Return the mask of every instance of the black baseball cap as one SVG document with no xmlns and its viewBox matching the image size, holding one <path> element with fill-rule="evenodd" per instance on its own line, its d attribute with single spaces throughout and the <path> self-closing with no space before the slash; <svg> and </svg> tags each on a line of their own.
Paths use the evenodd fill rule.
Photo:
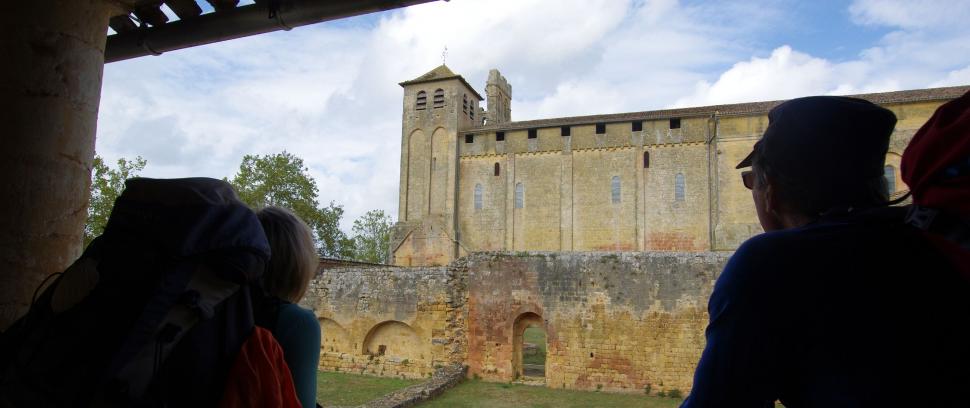
<svg viewBox="0 0 970 408">
<path fill-rule="evenodd" d="M 891 111 L 863 99 L 837 96 L 812 96 L 789 100 L 771 109 L 768 114 L 769 124 L 762 138 L 755 145 L 753 151 L 735 168 L 751 167 L 754 153 L 759 151 L 761 160 L 777 174 L 803 185 L 825 183 L 828 191 L 840 191 L 844 188 L 856 188 L 859 182 L 882 176 L 890 138 L 896 122 L 896 117 Z"/>
</svg>

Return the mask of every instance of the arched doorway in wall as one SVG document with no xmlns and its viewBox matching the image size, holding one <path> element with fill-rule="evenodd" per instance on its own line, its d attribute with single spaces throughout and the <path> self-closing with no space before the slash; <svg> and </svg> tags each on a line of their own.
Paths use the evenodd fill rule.
<svg viewBox="0 0 970 408">
<path fill-rule="evenodd" d="M 529 311 L 517 317 L 513 326 L 513 359 L 512 363 L 514 375 L 516 379 L 526 378 L 531 379 L 545 379 L 547 340 L 545 325 L 542 317 Z"/>
</svg>

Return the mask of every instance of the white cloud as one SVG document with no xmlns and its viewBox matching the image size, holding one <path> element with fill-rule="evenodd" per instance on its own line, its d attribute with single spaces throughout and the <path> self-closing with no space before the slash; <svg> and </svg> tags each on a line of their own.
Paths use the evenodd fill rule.
<svg viewBox="0 0 970 408">
<path fill-rule="evenodd" d="M 694 94 L 676 101 L 673 106 L 680 107 L 756 101 L 763 100 L 785 99 L 819 92 L 830 87 L 833 80 L 834 72 L 832 64 L 827 61 L 794 51 L 787 45 L 775 49 L 768 58 L 755 57 L 748 61 L 738 63 L 722 74 L 716 82 L 712 84 L 706 81 L 697 82 Z"/>
<path fill-rule="evenodd" d="M 923 1 L 918 3 L 889 0 L 857 0 L 848 9 L 857 24 L 889 26 L 894 29 L 879 40 L 878 44 L 861 51 L 857 58 L 845 61 L 831 61 L 798 51 L 787 45 L 776 47 L 767 58 L 755 56 L 746 61 L 739 62 L 719 75 L 716 81 L 700 80 L 695 84 L 693 93 L 677 100 L 672 106 L 688 106 L 782 99 L 817 94 L 835 94 L 839 95 L 970 84 L 970 27 L 963 16 L 970 16 L 970 3 Z"/>
<path fill-rule="evenodd" d="M 970 65 L 965 67 L 965 68 L 948 72 L 946 77 L 929 85 L 932 87 L 938 87 L 953 86 L 966 85 L 970 84 Z"/>
<path fill-rule="evenodd" d="M 947 29 L 956 26 L 965 26 L 970 19 L 970 6 L 964 0 L 856 0 L 849 6 L 849 11 L 852 18 L 857 24 L 896 27 L 906 29 Z"/>
</svg>

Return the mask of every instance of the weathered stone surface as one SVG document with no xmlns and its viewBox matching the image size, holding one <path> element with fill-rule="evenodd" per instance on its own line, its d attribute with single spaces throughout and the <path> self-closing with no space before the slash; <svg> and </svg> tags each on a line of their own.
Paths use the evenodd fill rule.
<svg viewBox="0 0 970 408">
<path fill-rule="evenodd" d="M 538 316 L 547 334 L 546 385 L 555 388 L 590 389 L 636 392 L 650 384 L 654 390 L 675 388 L 685 391 L 690 389 L 693 371 L 704 345 L 703 333 L 707 322 L 706 304 L 716 278 L 730 254 L 726 253 L 481 253 L 462 259 L 468 270 L 468 362 L 470 373 L 488 380 L 509 381 L 518 375 L 515 338 L 516 322 L 523 316 Z"/>
<path fill-rule="evenodd" d="M 464 309 L 465 277 L 456 268 L 436 267 L 423 268 L 369 267 L 324 268 L 313 281 L 302 304 L 314 310 L 320 321 L 322 333 L 321 368 L 333 371 L 411 378 L 421 378 L 431 375 L 435 367 L 462 362 L 464 350 Z"/>
<path fill-rule="evenodd" d="M 510 381 L 524 374 L 522 332 L 531 325 L 541 326 L 547 334 L 546 383 L 549 387 L 637 392 L 649 384 L 653 390 L 671 389 L 690 390 L 693 369 L 704 345 L 703 331 L 707 320 L 706 303 L 717 275 L 730 253 L 548 253 L 538 252 L 502 253 L 476 253 L 444 267 L 409 268 L 387 267 L 325 269 L 316 278 L 303 305 L 315 309 L 323 331 L 322 368 L 326 370 L 411 378 L 429 376 L 436 367 L 467 363 L 470 375 L 493 381 Z"/>
<path fill-rule="evenodd" d="M 362 408 L 403 408 L 412 407 L 437 396 L 441 394 L 448 389 L 460 383 L 465 379 L 467 372 L 467 367 L 457 364 L 453 364 L 446 367 L 441 368 L 435 371 L 430 380 L 423 383 L 411 386 L 404 389 L 393 392 L 383 397 L 363 405 Z"/>
</svg>

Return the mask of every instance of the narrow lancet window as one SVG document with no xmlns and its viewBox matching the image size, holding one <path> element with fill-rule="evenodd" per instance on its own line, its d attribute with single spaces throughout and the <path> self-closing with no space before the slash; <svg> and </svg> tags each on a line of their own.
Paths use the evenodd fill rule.
<svg viewBox="0 0 970 408">
<path fill-rule="evenodd" d="M 515 208 L 519 209 L 524 208 L 524 187 L 522 183 L 517 183 L 515 187 Z"/>
<path fill-rule="evenodd" d="M 685 178 L 682 173 L 678 173 L 675 177 L 675 201 L 685 201 Z"/>
<path fill-rule="evenodd" d="M 474 209 L 479 210 L 483 209 L 483 189 L 481 184 L 476 184 L 474 188 Z"/>
<path fill-rule="evenodd" d="M 500 176 L 500 165 L 499 163 L 495 163 L 494 166 L 494 176 Z"/>
<path fill-rule="evenodd" d="M 611 200 L 613 204 L 618 204 L 621 200 L 621 185 L 619 176 L 613 176 L 611 180 Z"/>
</svg>

